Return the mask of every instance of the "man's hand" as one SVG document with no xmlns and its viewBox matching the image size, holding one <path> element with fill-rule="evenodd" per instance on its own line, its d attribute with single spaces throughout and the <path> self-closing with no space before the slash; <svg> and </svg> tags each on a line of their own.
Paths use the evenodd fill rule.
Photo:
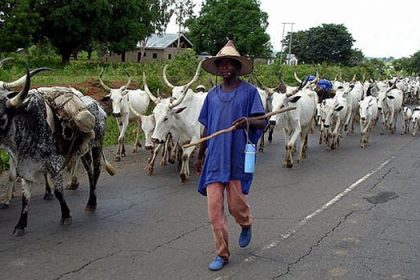
<svg viewBox="0 0 420 280">
<path fill-rule="evenodd" d="M 202 158 L 197 158 L 194 164 L 194 169 L 197 176 L 199 176 L 200 175 L 202 170 L 203 160 Z"/>
<path fill-rule="evenodd" d="M 248 117 L 241 117 L 239 118 L 232 123 L 232 125 L 236 126 L 237 129 L 242 129 L 246 128 L 248 119 L 246 118 Z"/>
</svg>

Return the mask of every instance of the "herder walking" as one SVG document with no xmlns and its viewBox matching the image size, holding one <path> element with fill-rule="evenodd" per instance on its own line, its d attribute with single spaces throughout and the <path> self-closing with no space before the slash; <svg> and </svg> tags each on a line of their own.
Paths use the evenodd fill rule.
<svg viewBox="0 0 420 280">
<path fill-rule="evenodd" d="M 230 39 L 216 56 L 205 60 L 201 66 L 208 72 L 223 78 L 223 83 L 212 88 L 208 93 L 199 117 L 199 122 L 205 127 L 202 138 L 217 131 L 236 125 L 237 129 L 231 133 L 227 133 L 211 139 L 201 144 L 195 166 L 196 173 L 201 175 L 199 182 L 198 191 L 203 195 L 207 196 L 208 206 L 208 214 L 211 221 L 217 256 L 209 265 L 209 269 L 214 271 L 222 269 L 229 260 L 228 236 L 227 221 L 224 211 L 224 194 L 226 190 L 228 210 L 242 229 L 239 238 L 239 247 L 246 247 L 250 243 L 252 235 L 251 227 L 253 222 L 247 199 L 254 174 L 244 172 L 245 152 L 245 147 L 248 141 L 256 144 L 266 124 L 266 120 L 248 120 L 249 117 L 264 115 L 264 111 L 261 99 L 256 88 L 252 85 L 239 79 L 239 76 L 250 74 L 253 70 L 252 62 L 247 58 L 241 56 Z"/>
</svg>

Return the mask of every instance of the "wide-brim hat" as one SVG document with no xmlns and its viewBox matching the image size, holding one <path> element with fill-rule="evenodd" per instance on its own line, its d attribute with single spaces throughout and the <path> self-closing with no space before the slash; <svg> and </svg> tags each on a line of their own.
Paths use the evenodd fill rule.
<svg viewBox="0 0 420 280">
<path fill-rule="evenodd" d="M 218 52 L 216 56 L 205 59 L 202 64 L 202 68 L 208 72 L 214 75 L 221 76 L 218 70 L 216 65 L 216 61 L 223 59 L 229 58 L 238 61 L 241 65 L 241 70 L 239 74 L 240 76 L 250 74 L 253 70 L 253 64 L 251 60 L 245 57 L 241 56 L 234 45 L 232 40 L 229 40 L 225 46 Z"/>
</svg>

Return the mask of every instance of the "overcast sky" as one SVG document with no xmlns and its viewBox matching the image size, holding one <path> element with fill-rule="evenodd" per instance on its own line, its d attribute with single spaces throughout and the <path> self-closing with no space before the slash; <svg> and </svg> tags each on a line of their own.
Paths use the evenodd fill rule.
<svg viewBox="0 0 420 280">
<path fill-rule="evenodd" d="M 271 38 L 271 42 L 275 50 L 280 50 L 283 28 L 282 22 L 294 22 L 293 31 L 305 30 L 325 23 L 344 24 L 355 40 L 354 47 L 362 50 L 366 57 L 393 57 L 397 58 L 410 56 L 420 49 L 420 0 L 414 0 L 333 0 L 315 0 L 311 1 L 305 0 L 261 0 L 261 9 L 269 14 L 269 25 L 267 31 Z M 168 26 L 167 33 L 177 32 L 177 28 L 173 22 Z M 200 9 L 202 0 L 194 0 L 197 4 L 196 15 Z M 286 25 L 286 34 L 290 29 L 290 25 Z"/>
</svg>

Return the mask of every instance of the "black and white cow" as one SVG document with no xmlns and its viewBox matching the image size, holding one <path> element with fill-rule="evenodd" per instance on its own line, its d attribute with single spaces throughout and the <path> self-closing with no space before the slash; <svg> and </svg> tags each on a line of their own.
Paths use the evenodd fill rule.
<svg viewBox="0 0 420 280">
<path fill-rule="evenodd" d="M 74 156 L 78 148 L 72 148 L 71 142 L 60 146 L 58 139 L 51 129 L 47 121 L 47 107 L 41 93 L 33 89 L 29 95 L 30 81 L 30 74 L 28 70 L 23 88 L 19 93 L 0 91 L 0 147 L 8 151 L 16 164 L 17 175 L 22 179 L 22 211 L 18 222 L 14 230 L 14 235 L 23 235 L 27 226 L 28 214 L 28 206 L 31 196 L 31 189 L 34 184 L 48 174 L 52 180 L 54 194 L 60 204 L 61 210 L 61 218 L 60 223 L 66 225 L 71 224 L 72 220 L 69 209 L 63 195 L 63 170 L 69 158 Z M 102 143 L 105 131 L 106 119 L 96 102 L 91 102 L 88 106 L 88 110 L 96 117 L 95 130 L 95 138 L 91 143 L 89 152 L 81 156 L 82 162 L 88 174 L 90 187 L 89 198 L 85 210 L 89 212 L 94 212 L 97 205 L 95 188 L 100 174 L 102 151 Z M 63 147 L 71 148 L 63 151 Z"/>
</svg>

